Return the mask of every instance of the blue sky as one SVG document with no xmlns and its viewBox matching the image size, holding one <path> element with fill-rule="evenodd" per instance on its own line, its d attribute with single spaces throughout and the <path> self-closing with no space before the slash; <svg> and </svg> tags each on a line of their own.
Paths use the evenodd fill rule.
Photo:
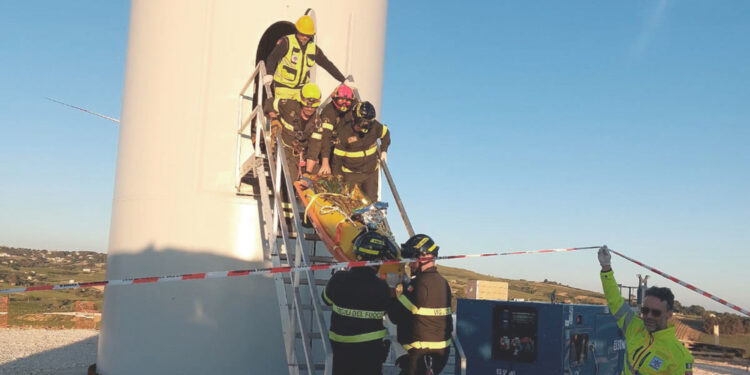
<svg viewBox="0 0 750 375">
<path fill-rule="evenodd" d="M 750 26 L 746 21 L 750 6 L 746 1 L 708 2 L 647 1 L 617 2 L 478 2 L 392 1 L 389 5 L 382 119 L 392 131 L 391 168 L 416 230 L 436 237 L 443 255 L 606 244 L 626 254 L 750 309 L 750 294 L 740 286 L 750 285 L 750 256 L 744 249 L 750 242 L 750 151 L 750 92 Z M 117 143 L 117 125 L 44 100 L 47 95 L 115 117 L 120 116 L 129 2 L 0 2 L 0 179 L 0 244 L 19 247 L 104 251 L 107 245 Z M 594 252 L 457 260 L 447 264 L 505 277 L 538 280 L 547 279 L 599 291 L 598 268 Z M 650 283 L 672 287 L 680 301 L 719 309 L 719 305 L 654 275 Z M 620 283 L 635 284 L 635 274 L 648 272 L 617 258 L 613 263 Z"/>
</svg>

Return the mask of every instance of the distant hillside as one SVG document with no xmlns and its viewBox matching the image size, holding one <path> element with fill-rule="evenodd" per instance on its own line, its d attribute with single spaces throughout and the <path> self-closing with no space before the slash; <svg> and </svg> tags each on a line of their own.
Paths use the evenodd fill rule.
<svg viewBox="0 0 750 375">
<path fill-rule="evenodd" d="M 464 298 L 466 294 L 466 287 L 467 281 L 473 279 L 477 280 L 498 281 L 509 282 L 509 299 L 522 299 L 528 301 L 540 301 L 549 302 L 551 293 L 554 289 L 557 302 L 561 302 L 581 304 L 605 304 L 606 302 L 602 293 L 594 292 L 568 286 L 552 281 L 547 280 L 538 282 L 534 281 L 505 279 L 477 273 L 469 270 L 438 265 L 438 270 L 450 283 L 454 298 Z"/>
<path fill-rule="evenodd" d="M 16 248 L 0 246 L 0 289 L 27 286 L 105 280 L 107 254 L 85 251 L 56 251 Z M 455 307 L 455 298 L 465 298 L 467 281 L 471 279 L 509 282 L 509 299 L 522 299 L 528 301 L 550 301 L 550 295 L 554 289 L 557 302 L 584 304 L 606 304 L 602 293 L 572 287 L 548 280 L 538 281 L 516 280 L 505 279 L 477 273 L 469 270 L 439 265 L 438 269 L 451 285 Z M 16 325 L 26 325 L 21 316 L 25 314 L 52 312 L 71 312 L 75 301 L 94 301 L 99 309 L 103 295 L 102 290 L 92 289 L 78 289 L 65 291 L 42 291 L 30 293 L 10 295 L 9 323 Z M 705 311 L 701 306 L 683 307 L 677 300 L 674 307 L 689 315 L 701 316 Z M 50 326 L 61 326 L 56 323 Z"/>
<path fill-rule="evenodd" d="M 106 254 L 84 251 L 56 251 L 15 248 L 0 246 L 0 289 L 20 287 L 101 280 L 105 280 Z M 8 324 L 12 326 L 59 328 L 74 328 L 74 316 L 59 314 L 74 312 L 75 301 L 92 301 L 100 311 L 103 294 L 101 289 L 88 288 L 62 291 L 38 291 L 30 293 L 3 295 L 9 297 Z"/>
</svg>

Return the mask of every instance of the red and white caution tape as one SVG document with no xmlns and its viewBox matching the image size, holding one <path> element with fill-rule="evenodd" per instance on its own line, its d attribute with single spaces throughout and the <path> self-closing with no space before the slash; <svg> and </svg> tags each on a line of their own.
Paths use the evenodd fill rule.
<svg viewBox="0 0 750 375">
<path fill-rule="evenodd" d="M 750 316 L 750 311 L 747 310 L 733 304 L 717 296 L 702 290 L 688 283 L 678 279 L 657 269 L 656 269 L 636 260 L 622 254 L 614 250 L 608 249 L 612 252 L 621 257 L 647 269 L 668 279 L 685 287 L 695 292 L 711 299 L 732 309 L 748 316 Z"/>
<path fill-rule="evenodd" d="M 301 267 L 283 267 L 261 268 L 242 270 L 198 273 L 169 276 L 122 279 L 78 283 L 38 286 L 0 290 L 0 294 L 9 293 L 19 293 L 46 290 L 62 290 L 92 287 L 126 285 L 158 283 L 202 279 L 214 279 L 253 275 L 285 273 L 334 269 L 347 269 L 360 267 L 407 263 L 416 261 L 408 258 L 400 260 L 372 261 L 358 261 L 327 264 L 318 264 Z M 438 257 L 437 260 L 443 260 L 465 258 L 512 255 L 543 253 L 562 252 L 590 249 L 598 249 L 600 246 L 587 247 L 552 249 L 508 252 L 504 253 L 493 253 L 470 255 L 463 255 Z"/>
<path fill-rule="evenodd" d="M 361 267 L 408 263 L 412 262 L 416 259 L 404 259 L 400 260 L 372 261 L 358 261 L 327 264 L 318 264 L 302 267 L 276 267 L 229 271 L 220 271 L 169 276 L 122 279 L 78 283 L 38 286 L 0 290 L 0 294 L 17 293 L 46 290 L 61 290 L 91 287 L 144 284 L 203 279 L 214 279 L 265 274 L 289 273 L 333 269 L 347 269 Z M 746 315 L 750 316 L 750 312 L 714 295 L 636 260 L 626 256 L 614 250 L 610 249 L 613 253 L 685 287 L 737 311 Z M 444 256 L 436 258 L 439 260 L 444 260 L 498 256 L 563 252 L 591 249 L 599 249 L 601 246 L 591 246 L 589 247 L 564 248 L 496 253 Z"/>
</svg>

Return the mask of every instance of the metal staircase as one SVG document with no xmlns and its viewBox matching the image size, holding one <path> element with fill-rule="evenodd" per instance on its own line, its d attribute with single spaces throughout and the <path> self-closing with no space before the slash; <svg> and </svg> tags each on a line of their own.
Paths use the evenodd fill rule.
<svg viewBox="0 0 750 375">
<path fill-rule="evenodd" d="M 260 204 L 261 233 L 265 259 L 275 267 L 291 267 L 311 265 L 314 258 L 317 262 L 331 262 L 332 258 L 315 255 L 317 235 L 306 234 L 297 214 L 292 221 L 292 228 L 288 227 L 283 215 L 281 193 L 283 188 L 290 198 L 296 196 L 290 178 L 289 167 L 285 164 L 285 150 L 278 138 L 275 143 L 275 150 L 270 150 L 271 133 L 262 109 L 262 97 L 272 97 L 270 87 L 261 83 L 266 73 L 264 63 L 260 61 L 240 93 L 238 124 L 236 190 L 237 194 L 254 196 Z M 280 312 L 287 362 L 290 374 L 330 374 L 332 366 L 332 352 L 327 336 L 328 330 L 326 322 L 329 318 L 319 302 L 320 291 L 319 286 L 324 285 L 327 277 L 317 279 L 314 270 L 287 274 L 274 274 Z M 289 199 L 294 213 L 302 212 L 296 199 Z"/>
<path fill-rule="evenodd" d="M 285 191 L 288 197 L 296 197 L 290 178 L 289 167 L 285 164 L 285 150 L 277 134 L 274 150 L 270 150 L 271 138 L 270 127 L 262 109 L 263 99 L 272 97 L 270 85 L 261 83 L 266 73 L 264 62 L 260 61 L 239 94 L 237 142 L 237 163 L 235 186 L 237 195 L 253 197 L 260 203 L 261 234 L 265 261 L 271 262 L 274 267 L 292 267 L 335 262 L 323 245 L 318 245 L 319 238 L 314 231 L 303 226 L 300 219 L 304 212 L 296 198 L 290 199 L 294 216 L 289 227 L 283 216 L 281 193 Z M 274 278 L 280 312 L 287 361 L 290 375 L 305 374 L 332 374 L 332 352 L 328 336 L 328 323 L 330 318 L 331 308 L 320 303 L 320 295 L 331 274 L 330 270 L 321 270 L 286 274 L 274 274 Z M 395 326 L 386 321 L 389 331 L 388 338 L 392 341 L 391 350 L 383 368 L 385 374 L 397 374 L 399 369 L 395 365 L 395 359 L 405 351 L 397 344 Z M 454 338 L 454 349 L 443 374 L 461 374 L 460 365 L 464 358 L 458 340 Z M 414 233 L 386 164 L 382 162 L 381 167 L 386 177 L 410 236 Z"/>
</svg>

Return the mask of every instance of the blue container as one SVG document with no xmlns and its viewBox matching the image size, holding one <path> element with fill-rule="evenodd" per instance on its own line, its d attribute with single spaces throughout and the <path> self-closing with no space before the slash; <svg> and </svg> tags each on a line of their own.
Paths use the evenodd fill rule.
<svg viewBox="0 0 750 375">
<path fill-rule="evenodd" d="M 467 374 L 520 375 L 612 375 L 621 374 L 625 352 L 625 340 L 607 306 L 595 305 L 583 305 L 459 299 L 457 303 L 456 333 L 466 356 Z"/>
</svg>

